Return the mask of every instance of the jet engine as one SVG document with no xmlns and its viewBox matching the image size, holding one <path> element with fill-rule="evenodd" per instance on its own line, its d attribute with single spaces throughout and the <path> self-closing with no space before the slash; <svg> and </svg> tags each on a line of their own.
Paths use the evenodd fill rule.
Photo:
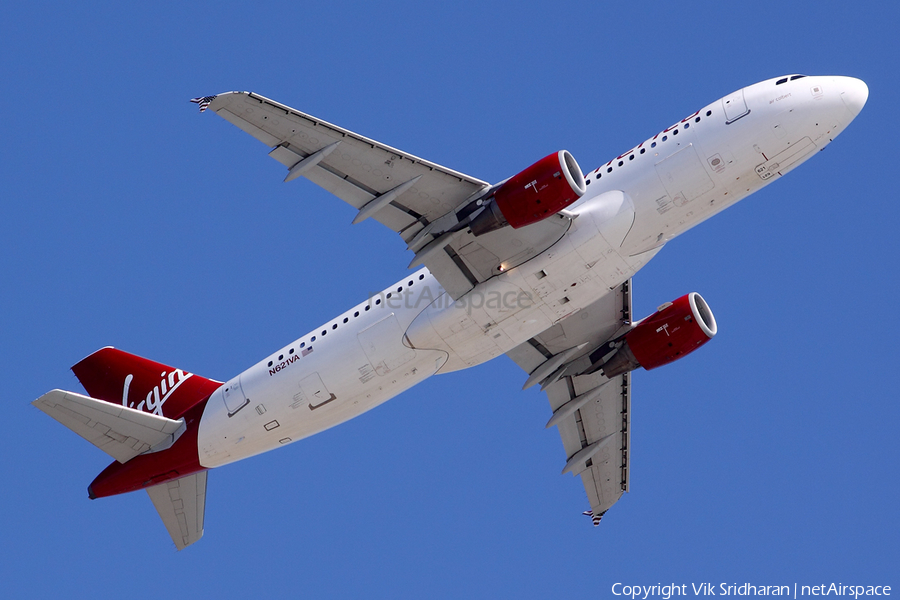
<svg viewBox="0 0 900 600">
<path fill-rule="evenodd" d="M 603 372 L 609 378 L 640 367 L 649 370 L 672 362 L 692 352 L 710 340 L 717 332 L 716 321 L 708 305 L 698 293 L 692 292 L 659 307 L 656 313 L 642 320 L 623 337 L 623 342 L 614 355 L 601 365 Z"/>
<path fill-rule="evenodd" d="M 470 225 L 473 234 L 477 236 L 498 229 L 507 225 L 517 229 L 540 221 L 558 212 L 576 201 L 587 190 L 583 173 L 571 153 L 565 150 L 561 150 L 542 159 L 503 183 L 486 203 L 484 210 L 473 219 Z"/>
</svg>

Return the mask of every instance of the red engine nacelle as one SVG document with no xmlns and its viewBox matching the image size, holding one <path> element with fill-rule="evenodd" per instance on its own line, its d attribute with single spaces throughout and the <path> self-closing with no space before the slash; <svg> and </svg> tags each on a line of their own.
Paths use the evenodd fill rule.
<svg viewBox="0 0 900 600">
<path fill-rule="evenodd" d="M 478 235 L 497 229 L 508 224 L 514 228 L 520 228 L 540 221 L 558 212 L 576 201 L 587 189 L 582 171 L 572 155 L 568 151 L 562 150 L 542 159 L 506 181 L 497 190 L 483 212 L 473 219 L 471 226 L 473 234 Z"/>
<path fill-rule="evenodd" d="M 627 371 L 633 370 L 640 366 L 648 370 L 670 363 L 692 352 L 715 336 L 717 329 L 716 321 L 708 305 L 698 293 L 692 292 L 660 307 L 657 312 L 638 323 L 633 329 L 624 336 L 624 343 L 620 348 L 602 367 L 604 374 L 610 378 Z"/>
</svg>

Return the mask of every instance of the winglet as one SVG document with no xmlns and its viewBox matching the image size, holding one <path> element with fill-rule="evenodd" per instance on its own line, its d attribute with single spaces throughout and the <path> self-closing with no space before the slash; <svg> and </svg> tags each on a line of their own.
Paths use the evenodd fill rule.
<svg viewBox="0 0 900 600">
<path fill-rule="evenodd" d="M 594 527 L 596 527 L 600 524 L 602 517 L 606 512 L 595 515 L 591 509 L 582 512 L 583 515 L 591 517 Z"/>
<path fill-rule="evenodd" d="M 200 112 L 204 112 L 212 101 L 217 97 L 215 94 L 211 96 L 199 97 L 190 99 L 190 102 L 198 104 Z"/>
</svg>

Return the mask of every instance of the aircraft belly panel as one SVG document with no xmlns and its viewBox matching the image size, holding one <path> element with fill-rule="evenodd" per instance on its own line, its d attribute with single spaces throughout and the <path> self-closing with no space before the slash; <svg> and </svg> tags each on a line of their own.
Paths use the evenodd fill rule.
<svg viewBox="0 0 900 600">
<path fill-rule="evenodd" d="M 201 464 L 206 467 L 221 466 L 304 438 L 344 422 L 369 410 L 434 374 L 446 361 L 448 353 L 437 350 L 412 350 L 402 346 L 400 329 L 396 318 L 391 316 L 387 326 L 376 328 L 376 332 L 389 337 L 371 340 L 377 349 L 383 376 L 378 373 L 351 330 L 344 336 L 327 340 L 329 344 L 317 343 L 313 353 L 297 359 L 297 368 L 291 365 L 277 373 L 262 362 L 241 374 L 249 405 L 230 417 L 225 402 L 210 403 L 202 418 L 198 442 Z M 383 349 L 392 349 L 396 333 L 396 344 L 404 348 L 405 352 L 391 354 Z M 390 371 L 383 370 L 389 365 Z"/>
<path fill-rule="evenodd" d="M 398 368 L 415 358 L 416 352 L 403 344 L 403 332 L 395 314 L 391 313 L 390 315 L 359 332 L 357 336 L 359 343 L 376 374 L 380 376 L 385 375 Z"/>
</svg>

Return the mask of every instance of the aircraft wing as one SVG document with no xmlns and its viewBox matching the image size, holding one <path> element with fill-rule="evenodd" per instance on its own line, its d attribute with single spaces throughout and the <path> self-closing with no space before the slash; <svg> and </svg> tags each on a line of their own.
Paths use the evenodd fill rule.
<svg viewBox="0 0 900 600">
<path fill-rule="evenodd" d="M 476 285 L 539 254 L 562 237 L 571 222 L 567 216 L 558 215 L 519 229 L 506 228 L 475 237 L 461 225 L 458 211 L 492 189 L 488 183 L 375 141 L 251 92 L 229 92 L 192 100 L 203 110 L 209 109 L 270 147 L 269 155 L 287 168 L 286 182 L 302 175 L 359 210 L 353 223 L 372 218 L 398 233 L 416 255 L 409 266 L 424 264 L 453 298 L 457 299 Z"/>
<path fill-rule="evenodd" d="M 178 550 L 180 550 L 197 541 L 202 537 L 204 528 L 205 502 L 208 470 L 146 488 L 148 494 Z"/>
<path fill-rule="evenodd" d="M 591 364 L 587 353 L 627 330 L 631 321 L 631 279 L 587 308 L 572 315 L 507 353 L 525 372 L 532 373 L 554 356 L 583 344 L 583 355 L 574 356 L 562 366 L 563 376 L 545 388 L 554 415 L 548 424 L 557 426 L 562 439 L 567 460 L 563 472 L 581 476 L 590 505 L 590 512 L 594 525 L 598 525 L 603 515 L 629 488 L 630 416 L 630 372 L 609 379 L 598 372 L 588 375 L 566 375 L 567 370 L 576 373 Z"/>
<path fill-rule="evenodd" d="M 302 170 L 301 174 L 358 209 L 385 193 L 415 179 L 415 192 L 401 194 L 372 217 L 402 235 L 409 232 L 423 218 L 430 222 L 452 210 L 474 193 L 488 187 L 487 183 L 380 143 L 250 92 L 231 92 L 216 96 L 208 105 L 209 109 L 272 148 L 270 155 L 290 170 L 303 160 L 326 148 L 333 148 L 314 165 Z M 286 176 L 292 180 L 295 171 Z"/>
</svg>

